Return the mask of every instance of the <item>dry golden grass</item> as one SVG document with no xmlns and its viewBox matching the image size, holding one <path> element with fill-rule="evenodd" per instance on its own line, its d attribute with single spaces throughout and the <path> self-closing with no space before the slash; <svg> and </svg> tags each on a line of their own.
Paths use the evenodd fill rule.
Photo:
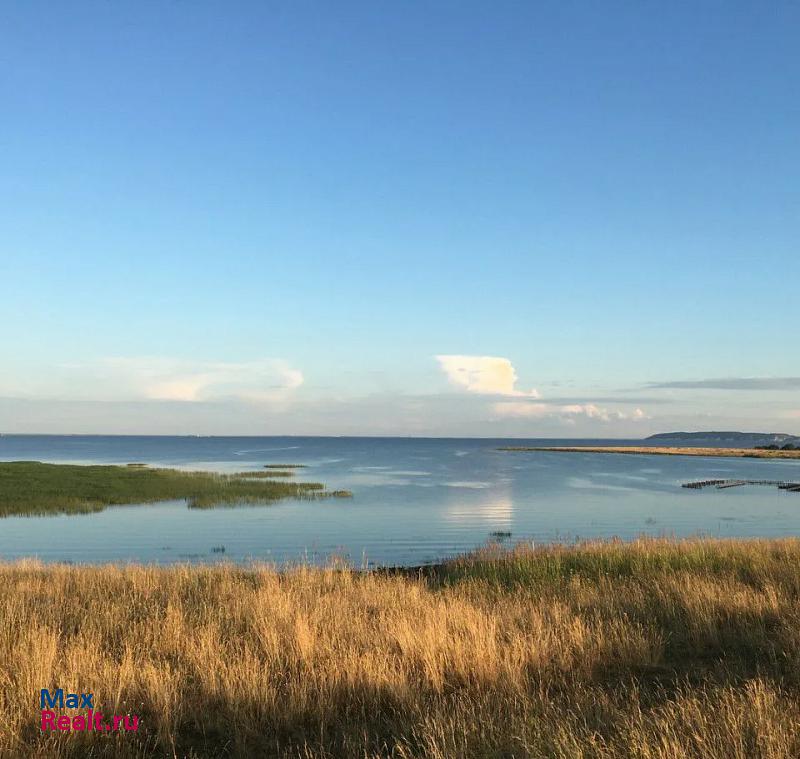
<svg viewBox="0 0 800 759">
<path fill-rule="evenodd" d="M 751 448 L 670 447 L 650 446 L 557 446 L 545 447 L 507 446 L 499 450 L 515 452 L 538 451 L 583 453 L 609 453 L 651 455 L 670 455 L 716 457 L 734 457 L 784 459 L 800 459 L 800 450 L 771 450 Z"/>
<path fill-rule="evenodd" d="M 187 756 L 386 757 L 430 759 L 488 757 L 775 759 L 800 755 L 800 540 L 680 543 L 648 540 L 633 544 L 607 543 L 502 552 L 497 548 L 420 573 L 357 573 L 345 569 L 274 571 L 268 569 L 45 566 L 31 561 L 0 566 L 0 756 Z M 138 713 L 142 721 L 138 733 L 43 734 L 39 729 L 38 691 L 56 687 L 93 693 L 104 714 Z"/>
</svg>

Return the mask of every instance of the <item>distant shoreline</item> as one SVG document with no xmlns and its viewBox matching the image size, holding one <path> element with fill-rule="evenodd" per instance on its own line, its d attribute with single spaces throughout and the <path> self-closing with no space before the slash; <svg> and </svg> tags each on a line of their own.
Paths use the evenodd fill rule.
<svg viewBox="0 0 800 759">
<path fill-rule="evenodd" d="M 748 448 L 710 448 L 638 446 L 559 446 L 541 447 L 508 446 L 497 449 L 502 451 L 513 452 L 526 452 L 535 451 L 577 453 L 603 453 L 643 455 L 662 455 L 716 457 L 755 458 L 774 459 L 800 459 L 800 450 L 764 450 Z"/>
</svg>

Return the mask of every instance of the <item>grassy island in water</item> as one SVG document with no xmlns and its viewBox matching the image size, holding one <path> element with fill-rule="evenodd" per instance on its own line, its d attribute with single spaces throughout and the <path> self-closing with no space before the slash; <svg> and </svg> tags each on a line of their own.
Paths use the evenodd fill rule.
<svg viewBox="0 0 800 759">
<path fill-rule="evenodd" d="M 318 498 L 350 495 L 349 491 L 327 491 L 322 483 L 285 481 L 293 476 L 293 471 L 275 469 L 227 474 L 148 467 L 141 464 L 121 465 L 86 465 L 50 464 L 31 461 L 0 462 L 0 516 L 57 513 L 81 513 L 101 510 L 110 505 L 149 503 L 186 498 L 190 507 L 200 508 L 241 503 L 266 503 L 285 498 Z"/>
</svg>

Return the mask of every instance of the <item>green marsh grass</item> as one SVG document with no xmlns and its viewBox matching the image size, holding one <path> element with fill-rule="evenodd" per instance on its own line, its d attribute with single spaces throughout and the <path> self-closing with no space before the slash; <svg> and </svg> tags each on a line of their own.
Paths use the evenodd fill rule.
<svg viewBox="0 0 800 759">
<path fill-rule="evenodd" d="M 46 464 L 32 461 L 0 462 L 0 516 L 57 513 L 83 513 L 103 510 L 106 506 L 186 499 L 190 507 L 200 508 L 241 503 L 265 503 L 285 498 L 316 498 L 328 496 L 323 484 L 311 482 L 277 482 L 273 478 L 289 476 L 289 472 L 219 474 L 199 471 L 195 472 L 140 466 Z"/>
<path fill-rule="evenodd" d="M 256 479 L 279 478 L 287 478 L 295 476 L 295 472 L 287 470 L 288 471 L 283 471 L 275 469 L 271 469 L 267 471 L 253 471 L 239 472 L 230 476 L 240 479 Z"/>
</svg>

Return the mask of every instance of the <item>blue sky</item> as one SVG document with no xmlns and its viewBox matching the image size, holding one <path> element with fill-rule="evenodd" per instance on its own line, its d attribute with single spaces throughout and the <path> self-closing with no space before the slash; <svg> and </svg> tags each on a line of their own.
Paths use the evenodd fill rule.
<svg viewBox="0 0 800 759">
<path fill-rule="evenodd" d="M 722 427 L 800 432 L 800 313 L 798 305 L 800 214 L 799 6 L 794 3 L 507 3 L 33 2 L 3 5 L 0 21 L 0 431 L 631 436 L 667 429 Z"/>
</svg>

